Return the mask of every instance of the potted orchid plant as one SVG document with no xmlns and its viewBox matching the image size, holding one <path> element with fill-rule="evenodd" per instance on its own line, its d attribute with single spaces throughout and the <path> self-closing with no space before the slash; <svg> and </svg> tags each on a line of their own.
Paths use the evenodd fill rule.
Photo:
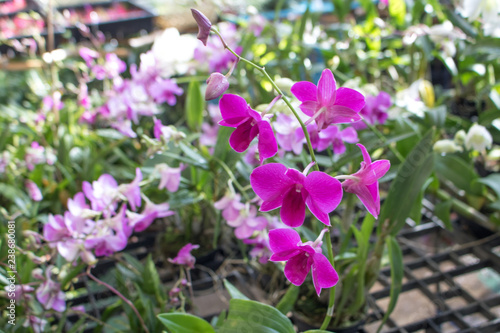
<svg viewBox="0 0 500 333">
<path fill-rule="evenodd" d="M 374 130 L 372 121 L 387 117 L 377 115 L 387 99 L 384 95 L 372 99 L 368 108 L 367 101 L 361 93 L 351 88 L 338 87 L 330 68 L 323 70 L 317 84 L 307 81 L 293 83 L 286 92 L 273 80 L 265 68 L 240 55 L 241 54 L 225 41 L 223 34 L 199 10 L 191 9 L 199 28 L 198 38 L 207 46 L 210 34 L 214 34 L 220 45 L 235 57 L 229 74 L 212 73 L 207 81 L 206 99 L 213 99 L 223 95 L 219 100 L 220 125 L 235 129 L 228 137 L 228 144 L 237 153 L 249 152 L 258 166 L 249 171 L 249 186 L 244 186 L 233 176 L 233 181 L 239 193 L 232 188 L 215 205 L 230 226 L 235 227 L 235 235 L 246 244 L 260 244 L 261 263 L 267 260 L 277 263 L 290 285 L 276 308 L 246 299 L 231 287 L 233 298 L 226 318 L 223 314 L 215 322 L 214 329 L 204 321 L 188 314 L 167 313 L 158 316 L 171 332 L 185 332 L 182 327 L 202 327 L 206 332 L 227 332 L 250 324 L 261 329 L 279 327 L 279 332 L 293 331 L 290 321 L 283 315 L 292 310 L 302 318 L 309 318 L 309 324 L 319 332 L 362 322 L 366 315 L 366 294 L 375 281 L 384 255 L 390 258 L 393 287 L 391 288 L 391 303 L 384 318 L 384 322 L 394 307 L 402 282 L 402 255 L 394 236 L 403 227 L 408 205 L 400 205 L 397 202 L 402 195 L 415 200 L 423 184 L 431 174 L 432 156 L 430 153 L 432 133 L 427 133 L 404 162 L 404 160 L 381 210 L 379 180 L 390 170 L 391 162 L 384 159 L 373 160 L 364 144 L 358 143 L 358 153 L 354 153 L 354 163 L 335 169 L 331 164 L 318 163 L 317 152 L 333 145 L 334 149 L 345 151 L 344 142 L 357 142 L 356 131 L 351 127 L 339 128 L 337 124 L 356 124 L 362 128 L 368 126 Z M 276 96 L 260 113 L 238 94 L 223 94 L 229 87 L 229 79 L 238 64 L 246 65 L 245 69 L 260 73 L 271 85 Z M 299 289 L 311 271 L 313 288 L 300 288 L 300 292 L 308 296 L 307 301 L 313 294 L 318 301 L 315 304 L 324 310 L 315 310 L 300 316 L 301 307 L 306 308 L 299 298 Z M 241 311 L 269 311 L 269 319 L 255 322 L 255 318 L 245 317 Z M 268 213 L 259 218 L 259 212 L 279 211 L 279 220 L 266 224 Z M 359 224 L 355 200 L 356 196 L 367 211 Z M 292 153 L 287 160 L 287 155 L 277 156 L 279 148 Z M 321 299 L 323 289 L 329 289 L 327 301 Z M 356 171 L 355 161 L 360 154 L 362 159 Z M 378 148 L 388 145 L 380 139 Z M 307 155 L 302 152 L 302 146 L 307 145 Z M 293 158 L 293 153 L 301 154 L 301 159 Z M 344 170 L 351 170 L 349 174 L 342 174 Z M 243 196 L 248 202 L 240 202 Z"/>
</svg>

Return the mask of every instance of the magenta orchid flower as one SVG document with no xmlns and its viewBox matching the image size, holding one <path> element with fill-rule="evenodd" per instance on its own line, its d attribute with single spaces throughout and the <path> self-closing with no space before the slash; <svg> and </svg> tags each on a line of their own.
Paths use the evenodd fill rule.
<svg viewBox="0 0 500 333">
<path fill-rule="evenodd" d="M 324 229 L 316 241 L 310 241 L 303 243 L 298 233 L 292 229 L 274 229 L 269 232 L 269 244 L 270 248 L 273 253 L 269 260 L 274 262 L 279 261 L 287 261 L 284 271 L 286 277 L 293 285 L 300 286 L 304 282 L 306 277 L 310 270 L 312 270 L 312 277 L 314 286 L 318 296 L 320 295 L 322 288 L 329 288 L 334 286 L 339 280 L 339 276 L 327 258 L 323 255 L 321 250 L 322 238 L 327 229 Z"/>
<path fill-rule="evenodd" d="M 196 261 L 195 257 L 191 254 L 191 251 L 199 248 L 199 245 L 194 245 L 190 243 L 189 243 L 180 249 L 177 255 L 174 259 L 167 259 L 172 263 L 180 265 L 183 265 L 190 269 L 194 268 L 195 261 Z"/>
<path fill-rule="evenodd" d="M 284 165 L 277 163 L 271 163 L 255 168 L 250 177 L 250 182 L 253 189 L 258 196 L 264 201 L 260 208 L 260 211 L 269 211 L 281 207 L 280 215 L 283 223 L 291 227 L 298 227 L 303 224 L 305 217 L 305 207 L 307 206 L 314 216 L 319 220 L 326 225 L 330 225 L 329 213 L 333 211 L 338 205 L 342 198 L 342 186 L 339 181 L 323 172 L 315 171 L 306 176 L 307 172 L 312 165 L 309 165 L 303 173 L 293 169 L 289 169 Z"/>
<path fill-rule="evenodd" d="M 231 135 L 229 141 L 231 147 L 236 151 L 240 153 L 245 151 L 249 146 L 252 140 L 258 135 L 259 136 L 258 149 L 261 164 L 264 159 L 274 156 L 277 152 L 277 143 L 269 121 L 263 119 L 261 114 L 252 109 L 242 97 L 231 94 L 225 94 L 221 99 L 219 104 L 223 120 L 218 123 L 223 126 L 236 127 L 235 131 Z"/>
<path fill-rule="evenodd" d="M 114 211 L 116 207 L 116 203 L 119 195 L 118 189 L 118 185 L 116 181 L 111 175 L 107 174 L 102 174 L 98 179 L 91 184 L 85 180 L 82 184 L 82 188 L 85 195 L 91 202 L 92 210 L 103 212 L 105 216 L 109 216 Z"/>
<path fill-rule="evenodd" d="M 355 193 L 367 209 L 376 219 L 380 213 L 380 206 L 379 185 L 378 180 L 390 169 L 390 161 L 386 160 L 379 160 L 372 163 L 370 156 L 365 147 L 361 144 L 356 144 L 361 150 L 363 157 L 363 161 L 359 170 L 355 173 L 345 178 L 347 178 L 341 185 L 346 192 Z"/>
<path fill-rule="evenodd" d="M 332 124 L 341 123 L 349 123 L 361 120 L 361 116 L 358 114 L 365 104 L 364 98 L 362 94 L 350 88 L 341 88 L 337 89 L 335 80 L 333 74 L 329 69 L 325 69 L 322 73 L 317 86 L 310 82 L 306 81 L 297 82 L 292 86 L 291 91 L 302 103 L 299 108 L 307 115 L 311 117 L 306 123 L 315 120 L 320 131 Z"/>
<path fill-rule="evenodd" d="M 263 216 L 256 216 L 258 210 L 253 206 L 249 206 L 246 210 L 242 211 L 236 219 L 228 221 L 228 225 L 236 229 L 234 231 L 236 238 L 241 239 L 246 239 L 252 236 L 255 231 L 260 231 L 264 229 L 268 224 L 267 219 Z"/>
<path fill-rule="evenodd" d="M 182 162 L 178 168 L 174 168 L 170 167 L 165 163 L 160 163 L 155 166 L 155 170 L 159 172 L 160 176 L 160 181 L 158 189 L 166 189 L 170 192 L 175 192 L 179 189 L 181 178 L 181 173 L 184 168 L 184 164 L 183 166 Z"/>
</svg>

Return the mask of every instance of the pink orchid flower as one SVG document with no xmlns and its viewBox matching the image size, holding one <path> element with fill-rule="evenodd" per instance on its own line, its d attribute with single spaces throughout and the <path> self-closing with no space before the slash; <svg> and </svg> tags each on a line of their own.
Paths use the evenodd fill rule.
<svg viewBox="0 0 500 333">
<path fill-rule="evenodd" d="M 219 105 L 223 119 L 218 123 L 223 126 L 236 127 L 235 131 L 231 135 L 229 141 L 231 147 L 236 151 L 240 153 L 246 150 L 249 146 L 252 140 L 258 135 L 259 136 L 258 149 L 261 164 L 264 159 L 274 156 L 277 152 L 277 143 L 269 121 L 263 119 L 261 114 L 252 109 L 242 97 L 231 94 L 225 94 L 220 100 Z"/>
<path fill-rule="evenodd" d="M 372 163 L 370 156 L 365 147 L 361 144 L 357 144 L 363 155 L 363 161 L 359 170 L 355 173 L 349 176 L 342 184 L 343 189 L 347 192 L 356 194 L 361 201 L 365 206 L 370 214 L 371 214 L 377 219 L 380 212 L 380 204 L 379 185 L 378 180 L 390 169 L 390 161 L 386 160 L 379 160 Z"/>
<path fill-rule="evenodd" d="M 329 288 L 334 286 L 339 280 L 339 276 L 327 258 L 323 255 L 321 250 L 322 238 L 327 229 L 324 229 L 316 241 L 310 241 L 303 243 L 298 233 L 292 229 L 274 229 L 269 232 L 269 244 L 270 248 L 273 253 L 269 260 L 274 262 L 279 261 L 287 261 L 284 271 L 286 278 L 294 285 L 299 286 L 304 282 L 306 277 L 310 270 L 312 270 L 313 283 L 318 296 L 320 295 L 322 288 Z"/>
<path fill-rule="evenodd" d="M 299 108 L 307 115 L 311 117 L 306 123 L 306 125 L 315 120 L 318 126 L 318 130 L 323 130 L 332 124 L 341 123 L 351 123 L 362 119 L 358 113 L 366 103 L 362 94 L 350 88 L 336 88 L 336 83 L 333 74 L 329 69 L 325 69 L 322 73 L 317 86 L 310 82 L 306 81 L 297 82 L 292 86 L 291 91 L 302 103 Z"/>
<path fill-rule="evenodd" d="M 276 163 L 271 163 L 255 168 L 250 177 L 250 182 L 253 189 L 258 196 L 264 201 L 260 208 L 260 211 L 269 211 L 281 207 L 280 215 L 283 223 L 291 227 L 298 227 L 303 224 L 305 217 L 305 207 L 307 206 L 314 216 L 319 220 L 326 225 L 330 226 L 330 220 L 328 214 L 336 208 L 342 199 L 342 187 L 339 181 L 323 172 L 315 171 L 306 176 L 307 172 L 312 165 L 311 163 L 302 174 L 294 169 L 289 169 L 284 165 Z"/>
<path fill-rule="evenodd" d="M 190 243 L 189 243 L 180 249 L 177 255 L 174 259 L 167 259 L 172 263 L 174 263 L 179 265 L 183 265 L 191 269 L 194 268 L 195 261 L 196 261 L 195 257 L 190 253 L 194 249 L 198 249 L 200 245 L 194 245 Z"/>
</svg>

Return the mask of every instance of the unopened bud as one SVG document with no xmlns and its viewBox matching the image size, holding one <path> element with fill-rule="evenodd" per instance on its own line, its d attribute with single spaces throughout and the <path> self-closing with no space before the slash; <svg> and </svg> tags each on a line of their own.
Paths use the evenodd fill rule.
<svg viewBox="0 0 500 333">
<path fill-rule="evenodd" d="M 455 134 L 454 139 L 455 143 L 459 145 L 463 145 L 465 144 L 466 136 L 467 135 L 465 131 L 464 130 L 460 130 Z"/>
<path fill-rule="evenodd" d="M 197 10 L 192 8 L 191 10 L 194 18 L 198 25 L 199 31 L 197 37 L 206 47 L 206 45 L 210 31 L 212 25 L 210 21 L 204 14 Z"/>
<path fill-rule="evenodd" d="M 433 147 L 433 150 L 438 153 L 444 154 L 449 153 L 459 152 L 463 151 L 462 147 L 458 145 L 452 140 L 444 139 L 446 140 L 440 140 L 435 143 Z"/>
<path fill-rule="evenodd" d="M 207 81 L 206 81 L 208 85 L 205 94 L 205 100 L 212 100 L 222 95 L 229 87 L 229 83 L 227 77 L 220 73 L 216 72 L 211 74 Z"/>
<path fill-rule="evenodd" d="M 430 108 L 434 107 L 435 101 L 435 96 L 433 87 L 432 83 L 426 80 L 422 80 L 420 83 L 419 88 L 418 86 L 420 96 L 425 105 Z"/>
</svg>

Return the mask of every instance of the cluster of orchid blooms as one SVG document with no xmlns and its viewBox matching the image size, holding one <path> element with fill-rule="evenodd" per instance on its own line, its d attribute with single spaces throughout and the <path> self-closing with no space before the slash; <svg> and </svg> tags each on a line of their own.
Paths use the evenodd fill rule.
<svg viewBox="0 0 500 333">
<path fill-rule="evenodd" d="M 260 165 L 253 170 L 250 176 L 250 184 L 260 203 L 260 211 L 265 212 L 280 208 L 280 219 L 288 228 L 270 228 L 268 235 L 268 245 L 272 254 L 269 261 L 287 261 L 284 274 L 293 285 L 301 285 L 311 269 L 313 281 L 318 296 L 323 288 L 329 288 L 335 285 L 339 278 L 331 263 L 322 253 L 321 247 L 323 234 L 329 229 L 324 228 L 317 240 L 303 243 L 298 233 L 293 229 L 301 226 L 304 222 L 307 208 L 321 222 L 327 226 L 331 226 L 329 215 L 342 202 L 343 190 L 355 194 L 376 219 L 380 212 L 379 179 L 390 169 L 390 162 L 386 160 L 372 161 L 365 147 L 359 143 L 363 158 L 360 169 L 352 175 L 331 176 L 318 170 L 309 173 L 310 168 L 316 163 L 312 162 L 301 172 L 279 163 L 263 164 L 265 159 L 275 156 L 278 152 L 277 138 L 286 144 L 279 144 L 293 151 L 302 150 L 304 134 L 303 129 L 284 125 L 288 121 L 289 125 L 295 120 L 281 114 L 278 128 L 283 129 L 276 137 L 270 122 L 272 115 L 256 112 L 240 95 L 226 94 L 218 101 L 222 119 L 220 125 L 235 128 L 229 139 L 230 146 L 237 152 L 245 152 L 256 137 Z M 291 88 L 291 92 L 301 103 L 299 107 L 304 115 L 299 116 L 297 111 L 292 110 L 299 124 L 303 118 L 310 140 L 310 147 L 323 150 L 332 144 L 338 154 L 346 149 L 339 141 L 358 142 L 355 128 L 338 129 L 335 124 L 352 124 L 363 120 L 361 114 L 365 113 L 368 122 L 385 121 L 386 116 L 381 114 L 389 105 L 386 95 L 379 95 L 371 100 L 379 105 L 366 109 L 364 95 L 350 88 L 338 88 L 332 72 L 326 68 L 322 73 L 317 85 L 307 81 L 296 82 Z M 233 193 L 232 197 L 224 198 L 216 203 L 215 207 L 223 210 L 223 216 L 230 226 L 236 227 L 235 234 L 239 239 L 249 239 L 255 231 L 262 231 L 268 224 L 267 219 L 257 216 L 253 206 L 241 204 L 239 195 Z M 192 9 L 193 16 L 198 23 L 199 31 L 198 37 L 205 45 L 211 32 L 218 34 L 224 48 L 229 48 L 217 30 L 213 29 L 210 21 L 198 10 Z M 206 96 L 210 99 L 222 95 L 229 85 L 226 77 L 214 76 L 215 72 L 209 78 Z M 219 80 L 217 85 L 211 84 L 214 79 Z"/>
</svg>

